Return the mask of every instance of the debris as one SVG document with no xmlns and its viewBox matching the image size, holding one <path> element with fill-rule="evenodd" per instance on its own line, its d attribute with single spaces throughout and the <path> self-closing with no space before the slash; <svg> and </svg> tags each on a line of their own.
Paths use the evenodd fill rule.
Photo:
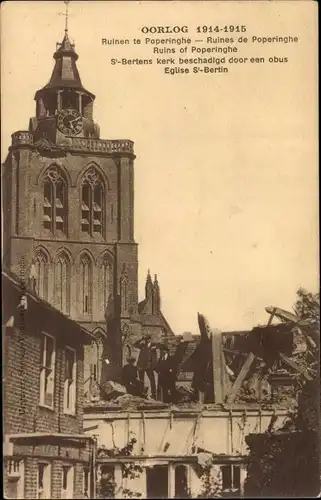
<svg viewBox="0 0 321 500">
<path fill-rule="evenodd" d="M 164 450 L 162 451 L 166 452 L 170 446 L 170 443 L 168 442 L 167 441 L 164 447 Z"/>
<path fill-rule="evenodd" d="M 107 401 L 113 399 L 117 398 L 117 397 L 127 393 L 126 388 L 118 383 L 111 381 L 106 381 L 102 386 L 102 392 L 103 392 L 105 396 Z"/>
<path fill-rule="evenodd" d="M 197 461 L 200 466 L 204 468 L 211 464 L 212 460 L 212 455 L 211 453 L 203 452 L 199 452 L 197 455 Z"/>
<path fill-rule="evenodd" d="M 190 332 L 183 332 L 182 337 L 182 341 L 185 342 L 190 342 L 194 340 L 193 337 L 192 333 Z"/>
<path fill-rule="evenodd" d="M 190 387 L 178 385 L 177 387 L 176 385 L 176 391 L 177 395 L 178 403 L 183 403 L 194 402 L 196 397 L 195 394 L 194 390 Z"/>
<path fill-rule="evenodd" d="M 94 383 L 90 389 L 89 392 L 89 396 L 91 401 L 99 401 L 100 397 L 100 388 L 98 383 Z"/>
<path fill-rule="evenodd" d="M 120 406 L 123 409 L 142 409 L 140 408 L 149 409 L 147 408 L 153 409 L 166 408 L 168 405 L 164 403 L 154 400 L 150 398 L 147 399 L 139 396 L 135 396 L 128 394 L 123 394 L 114 399 L 113 402 Z"/>
</svg>

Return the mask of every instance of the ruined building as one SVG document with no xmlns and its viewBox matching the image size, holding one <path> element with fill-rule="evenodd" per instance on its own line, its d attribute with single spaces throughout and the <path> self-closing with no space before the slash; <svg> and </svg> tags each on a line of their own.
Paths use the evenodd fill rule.
<svg viewBox="0 0 321 500">
<path fill-rule="evenodd" d="M 189 387 L 197 382 L 199 397 L 195 399 L 181 399 L 173 403 L 129 398 L 126 394 L 107 401 L 96 401 L 86 406 L 84 414 L 84 430 L 87 435 L 97 437 L 96 469 L 97 473 L 98 498 L 190 498 L 241 497 L 245 494 L 248 460 L 247 438 L 251 435 L 272 436 L 291 425 L 293 412 L 297 405 L 297 376 L 310 381 L 312 376 L 306 364 L 309 354 L 306 340 L 291 322 L 265 325 L 246 332 L 234 332 L 224 333 L 211 329 L 204 316 L 199 315 L 200 337 L 190 342 L 190 347 L 180 368 L 183 380 L 178 377 L 177 388 Z"/>
</svg>

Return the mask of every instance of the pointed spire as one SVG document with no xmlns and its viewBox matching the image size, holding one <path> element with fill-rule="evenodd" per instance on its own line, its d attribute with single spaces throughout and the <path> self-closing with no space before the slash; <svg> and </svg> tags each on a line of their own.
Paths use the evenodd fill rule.
<svg viewBox="0 0 321 500">
<path fill-rule="evenodd" d="M 153 285 L 151 277 L 150 271 L 148 268 L 148 272 L 147 275 L 145 288 L 146 294 L 146 298 L 148 298 L 148 296 L 151 296 L 153 288 Z"/>
<path fill-rule="evenodd" d="M 150 272 L 150 270 L 148 269 L 145 287 L 145 295 L 146 309 L 146 313 L 148 314 L 152 314 L 152 310 L 153 290 L 153 284 Z"/>
<path fill-rule="evenodd" d="M 158 314 L 160 311 L 160 289 L 157 277 L 157 274 L 154 275 L 153 292 L 153 304 L 152 311 L 153 309 L 153 314 Z"/>
</svg>

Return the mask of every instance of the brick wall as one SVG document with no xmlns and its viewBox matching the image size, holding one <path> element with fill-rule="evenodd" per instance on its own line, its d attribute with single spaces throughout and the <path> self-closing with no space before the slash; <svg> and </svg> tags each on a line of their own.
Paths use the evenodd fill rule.
<svg viewBox="0 0 321 500">
<path fill-rule="evenodd" d="M 30 457 L 25 459 L 25 481 L 24 496 L 27 498 L 37 498 L 37 476 L 38 464 L 38 460 L 32 457 Z"/>
<path fill-rule="evenodd" d="M 49 434 L 81 434 L 83 429 L 83 405 L 84 347 L 78 326 L 53 310 L 49 312 L 41 303 L 27 299 L 28 308 L 23 314 L 17 312 L 20 293 L 18 288 L 12 287 L 4 279 L 4 323 L 10 316 L 14 316 L 14 327 L 3 326 L 4 372 L 4 434 L 11 434 L 45 432 Z M 13 456 L 24 458 L 24 498 L 36 498 L 38 462 L 45 460 L 52 464 L 52 498 L 61 498 L 62 466 L 65 462 L 74 466 L 74 498 L 83 498 L 83 466 L 88 465 L 89 455 L 89 443 L 75 441 L 67 445 L 52 437 L 38 439 L 32 437 L 14 441 Z M 51 334 L 56 340 L 55 389 L 53 410 L 39 406 L 40 384 L 41 332 Z M 66 345 L 75 348 L 77 357 L 76 408 L 75 416 L 64 414 L 64 396 L 65 350 Z"/>
<path fill-rule="evenodd" d="M 73 499 L 84 499 L 84 479 L 83 464 L 79 463 L 75 463 L 71 461 L 67 462 L 61 459 L 51 460 L 44 458 L 39 459 L 38 457 L 26 457 L 24 465 L 24 498 L 29 499 L 33 499 L 37 498 L 38 466 L 39 462 L 48 462 L 51 466 L 51 488 L 50 499 L 61 499 L 62 477 L 62 467 L 67 463 L 70 465 L 74 465 L 74 492 Z M 5 472 L 4 477 L 4 491 L 5 493 L 8 482 L 7 475 Z"/>
<path fill-rule="evenodd" d="M 65 363 L 64 352 L 64 346 L 58 340 L 56 346 L 56 360 L 54 410 L 39 406 L 40 375 L 41 339 L 40 332 L 34 331 L 31 337 L 25 331 L 22 338 L 18 328 L 12 329 L 7 329 L 4 342 L 5 358 L 5 367 L 4 408 L 5 412 L 4 421 L 4 429 L 6 433 L 29 432 L 43 432 L 47 431 L 69 433 L 80 433 L 82 429 L 83 401 L 83 356 L 82 347 L 77 349 L 77 383 L 76 412 L 75 416 L 64 414 L 63 409 Z M 71 347 L 76 347 L 71 340 Z"/>
</svg>

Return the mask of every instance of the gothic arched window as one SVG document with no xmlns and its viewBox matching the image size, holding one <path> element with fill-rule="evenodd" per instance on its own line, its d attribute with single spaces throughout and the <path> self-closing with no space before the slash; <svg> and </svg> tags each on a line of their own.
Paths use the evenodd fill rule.
<svg viewBox="0 0 321 500">
<path fill-rule="evenodd" d="M 34 263 L 35 273 L 35 291 L 41 298 L 46 299 L 48 298 L 48 274 L 49 266 L 48 259 L 44 252 L 39 251 L 36 256 Z"/>
<path fill-rule="evenodd" d="M 55 281 L 56 303 L 58 308 L 64 313 L 69 314 L 70 310 L 70 265 L 69 258 L 63 253 L 58 256 L 55 268 Z"/>
<path fill-rule="evenodd" d="M 105 313 L 108 303 L 109 295 L 112 290 L 113 271 L 113 267 L 111 261 L 106 255 L 101 262 L 100 271 L 100 279 L 101 283 L 100 296 L 100 310 L 102 314 L 106 314 Z"/>
<path fill-rule="evenodd" d="M 82 255 L 80 262 L 80 302 L 81 312 L 83 315 L 87 315 L 91 314 L 92 310 L 92 266 L 91 259 L 86 255 Z"/>
<path fill-rule="evenodd" d="M 66 234 L 67 228 L 67 184 L 63 176 L 58 167 L 54 166 L 47 171 L 44 181 L 43 193 L 44 195 L 43 207 L 44 211 L 43 216 L 44 229 L 49 229 L 52 233 L 56 233 L 56 231 L 60 231 Z"/>
<path fill-rule="evenodd" d="M 81 188 L 81 231 L 90 235 L 98 234 L 103 235 L 104 225 L 104 184 L 99 174 L 94 168 L 90 168 L 84 176 Z"/>
</svg>

